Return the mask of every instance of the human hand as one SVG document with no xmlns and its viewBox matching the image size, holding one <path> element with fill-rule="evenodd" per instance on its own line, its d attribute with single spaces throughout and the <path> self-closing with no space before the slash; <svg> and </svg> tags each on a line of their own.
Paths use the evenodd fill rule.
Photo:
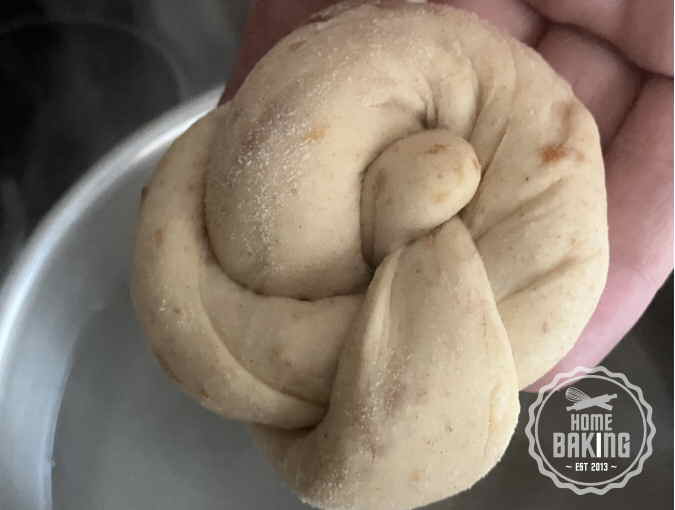
<svg viewBox="0 0 675 510">
<path fill-rule="evenodd" d="M 594 116 L 599 128 L 605 158 L 610 246 L 610 262 L 607 284 L 594 315 L 574 347 L 548 374 L 529 388 L 534 390 L 549 381 L 555 373 L 579 366 L 594 366 L 620 341 L 642 314 L 673 268 L 673 3 L 668 0 L 639 0 L 591 3 L 586 0 L 446 0 L 440 2 L 473 11 L 527 44 L 535 47 L 560 74 L 570 82 L 576 94 Z M 328 0 L 258 0 L 252 7 L 242 40 L 242 51 L 222 100 L 232 97 L 254 64 L 279 40 L 315 12 L 336 2 Z"/>
</svg>

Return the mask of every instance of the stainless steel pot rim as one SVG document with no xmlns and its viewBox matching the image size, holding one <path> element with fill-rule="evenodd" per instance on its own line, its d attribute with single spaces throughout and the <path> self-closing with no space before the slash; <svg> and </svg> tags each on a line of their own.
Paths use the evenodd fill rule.
<svg viewBox="0 0 675 510">
<path fill-rule="evenodd" d="M 135 164 L 177 137 L 195 121 L 215 106 L 224 87 L 219 85 L 184 104 L 174 108 L 132 134 L 120 143 L 88 170 L 53 207 L 35 230 L 21 253 L 8 272 L 0 293 L 0 416 L 9 416 L 11 410 L 7 404 L 10 387 L 8 383 L 17 355 L 16 351 L 21 339 L 15 328 L 30 311 L 26 305 L 32 289 L 39 284 L 41 278 L 48 270 L 52 255 L 78 219 L 86 215 L 91 207 L 101 198 L 115 189 L 132 170 Z M 13 424 L 13 420 L 0 420 L 0 480 L 0 488 L 13 485 L 12 480 L 18 475 L 17 460 L 2 454 L 3 449 L 14 442 L 33 441 L 37 444 L 42 443 L 40 450 L 49 452 L 53 450 L 54 433 L 60 406 L 60 401 L 44 414 L 46 437 L 27 437 L 23 430 Z M 51 481 L 49 468 L 38 474 L 42 488 L 34 488 L 42 492 L 40 508 L 51 508 Z M 61 397 L 70 369 L 67 365 L 61 375 L 61 380 L 52 380 L 49 384 L 61 389 Z"/>
<path fill-rule="evenodd" d="M 10 269 L 0 292 L 0 403 L 2 399 L 2 382 L 11 347 L 10 343 L 12 328 L 19 312 L 22 299 L 38 276 L 40 270 L 49 256 L 50 248 L 57 244 L 59 240 L 76 218 L 82 214 L 130 168 L 130 164 L 143 157 L 154 149 L 174 139 L 192 123 L 214 106 L 222 93 L 223 87 L 218 86 L 190 101 L 171 110 L 137 131 L 121 142 L 86 172 L 56 203 L 34 231 L 25 247 Z"/>
</svg>

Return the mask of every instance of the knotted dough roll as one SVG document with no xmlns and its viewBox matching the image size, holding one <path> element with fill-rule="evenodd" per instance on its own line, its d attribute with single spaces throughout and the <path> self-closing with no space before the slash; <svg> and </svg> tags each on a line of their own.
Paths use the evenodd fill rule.
<svg viewBox="0 0 675 510">
<path fill-rule="evenodd" d="M 340 4 L 319 14 L 278 43 L 256 66 L 234 98 L 192 126 L 167 152 L 146 191 L 138 229 L 133 284 L 134 303 L 158 360 L 173 379 L 208 408 L 224 416 L 254 424 L 255 436 L 289 484 L 305 502 L 323 508 L 404 509 L 435 501 L 470 487 L 498 462 L 511 438 L 519 411 L 518 390 L 544 374 L 571 348 L 593 311 L 606 280 L 608 249 L 604 176 L 598 132 L 591 115 L 537 53 L 467 13 L 443 6 L 390 1 Z"/>
</svg>

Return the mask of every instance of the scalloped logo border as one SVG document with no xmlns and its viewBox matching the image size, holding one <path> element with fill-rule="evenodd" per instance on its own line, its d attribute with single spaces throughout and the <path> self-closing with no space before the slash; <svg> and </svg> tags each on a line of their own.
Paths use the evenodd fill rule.
<svg viewBox="0 0 675 510">
<path fill-rule="evenodd" d="M 528 407 L 528 420 L 525 430 L 529 444 L 528 452 L 536 462 L 540 473 L 550 479 L 559 488 L 568 489 L 579 495 L 590 494 L 603 495 L 615 488 L 623 488 L 631 478 L 641 473 L 645 462 L 653 453 L 653 440 L 656 430 L 653 420 L 653 407 L 645 400 L 642 388 L 629 382 L 625 374 L 618 372 L 612 372 L 601 365 L 593 368 L 579 367 L 567 372 L 557 374 L 552 381 L 539 390 L 536 400 Z M 597 373 L 601 373 L 615 380 L 630 395 L 632 391 L 639 402 L 643 407 L 642 412 L 644 432 L 646 437 L 644 450 L 633 468 L 626 471 L 618 481 L 612 481 L 601 488 L 594 486 L 581 486 L 560 479 L 559 475 L 548 467 L 537 451 L 539 447 L 534 429 L 536 422 L 537 410 L 542 403 L 547 393 L 557 388 L 561 381 L 570 379 L 581 374 L 590 375 Z"/>
</svg>

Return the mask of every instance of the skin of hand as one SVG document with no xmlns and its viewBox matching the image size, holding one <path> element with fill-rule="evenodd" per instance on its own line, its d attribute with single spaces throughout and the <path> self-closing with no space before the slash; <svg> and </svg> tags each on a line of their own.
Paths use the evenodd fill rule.
<svg viewBox="0 0 675 510">
<path fill-rule="evenodd" d="M 594 116 L 599 127 L 605 160 L 610 248 L 610 264 L 606 287 L 595 312 L 573 349 L 545 376 L 527 389 L 535 390 L 550 381 L 556 373 L 580 366 L 595 366 L 617 344 L 640 317 L 673 268 L 673 2 L 669 0 L 616 0 L 610 1 L 566 0 L 445 0 L 439 2 L 472 11 L 540 52 L 569 83 Z M 259 0 L 252 5 L 244 31 L 239 58 L 222 100 L 232 97 L 254 64 L 282 37 L 304 22 L 311 14 L 336 2 L 324 0 Z"/>
</svg>

